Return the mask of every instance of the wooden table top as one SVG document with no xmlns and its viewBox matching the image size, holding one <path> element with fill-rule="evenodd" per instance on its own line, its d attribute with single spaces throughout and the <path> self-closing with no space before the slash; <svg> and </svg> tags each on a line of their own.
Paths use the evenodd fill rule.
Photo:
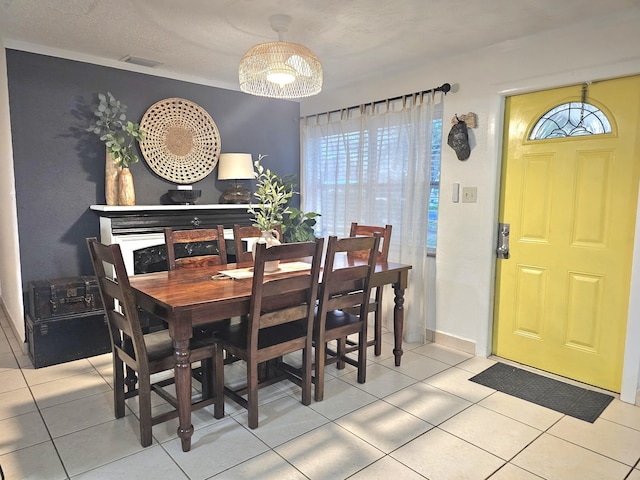
<svg viewBox="0 0 640 480">
<path fill-rule="evenodd" d="M 131 286 L 139 292 L 154 299 L 156 303 L 168 309 L 173 311 L 200 306 L 204 307 L 212 303 L 221 304 L 241 301 L 243 299 L 249 299 L 251 294 L 252 282 L 250 278 L 237 280 L 226 277 L 222 278 L 218 275 L 221 271 L 252 266 L 250 263 L 242 264 L 232 264 L 203 268 L 166 271 L 135 275 L 130 277 Z M 379 262 L 376 266 L 376 274 L 393 273 L 409 270 L 412 266 L 388 262 Z M 334 267 L 338 268 L 342 265 L 353 264 L 354 260 L 349 260 L 345 257 L 338 256 Z M 289 272 L 282 275 L 293 276 L 303 274 L 304 272 Z M 392 283 L 386 279 L 380 284 Z"/>
</svg>

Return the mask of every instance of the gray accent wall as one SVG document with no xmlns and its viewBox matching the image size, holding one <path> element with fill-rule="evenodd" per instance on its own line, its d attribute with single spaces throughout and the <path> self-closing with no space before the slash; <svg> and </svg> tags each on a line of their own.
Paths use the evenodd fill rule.
<svg viewBox="0 0 640 480">
<path fill-rule="evenodd" d="M 85 132 L 97 100 L 97 93 L 109 91 L 128 107 L 128 119 L 138 123 L 150 105 L 160 100 L 176 97 L 187 99 L 204 108 L 214 120 L 220 133 L 222 152 L 243 152 L 269 155 L 262 163 L 282 176 L 290 174 L 299 175 L 300 161 L 299 124 L 300 108 L 297 102 L 261 98 L 234 91 L 21 51 L 7 49 L 6 54 L 20 252 L 23 289 L 32 280 L 92 274 L 84 238 L 99 235 L 99 217 L 88 208 L 93 204 L 104 204 L 104 182 L 105 148 L 96 136 Z M 176 186 L 157 176 L 141 157 L 141 162 L 132 165 L 137 205 L 170 203 L 165 193 Z M 199 204 L 216 203 L 228 183 L 217 181 L 217 169 L 192 187 L 203 190 Z"/>
</svg>

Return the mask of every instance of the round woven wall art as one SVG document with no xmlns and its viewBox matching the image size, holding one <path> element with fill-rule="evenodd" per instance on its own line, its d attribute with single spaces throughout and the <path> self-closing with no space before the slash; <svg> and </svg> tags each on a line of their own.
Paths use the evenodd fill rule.
<svg viewBox="0 0 640 480">
<path fill-rule="evenodd" d="M 179 98 L 168 98 L 152 105 L 145 113 L 140 123 L 140 128 L 146 132 L 146 139 L 140 145 L 143 156 L 152 170 L 161 177 L 177 184 L 191 184 L 206 177 L 217 166 L 221 145 L 219 131 L 211 116 L 201 107 L 191 101 Z"/>
</svg>

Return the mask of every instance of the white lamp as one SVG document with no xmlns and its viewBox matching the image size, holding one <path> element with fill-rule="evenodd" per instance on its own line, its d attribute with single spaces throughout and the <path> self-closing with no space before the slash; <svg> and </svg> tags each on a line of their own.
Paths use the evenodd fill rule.
<svg viewBox="0 0 640 480">
<path fill-rule="evenodd" d="M 241 183 L 236 180 L 255 178 L 252 158 L 251 154 L 243 153 L 224 153 L 220 155 L 218 163 L 218 180 L 233 180 L 233 183 L 224 191 L 220 197 L 219 202 L 226 204 L 236 204 L 249 203 L 251 196 L 251 192 Z"/>
<path fill-rule="evenodd" d="M 287 31 L 292 18 L 282 14 L 270 16 L 271 27 L 279 34 L 279 40 L 275 42 L 269 42 L 256 45 L 246 52 L 239 65 L 239 80 L 240 88 L 243 92 L 259 96 L 284 99 L 302 98 L 314 95 L 321 91 L 323 80 L 323 72 L 321 63 L 315 54 L 307 47 L 296 43 L 282 41 L 282 34 Z"/>
</svg>

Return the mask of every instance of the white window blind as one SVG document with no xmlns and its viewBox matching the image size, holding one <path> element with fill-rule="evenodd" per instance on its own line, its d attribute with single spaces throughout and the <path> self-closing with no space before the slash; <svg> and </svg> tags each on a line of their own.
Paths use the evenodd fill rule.
<svg viewBox="0 0 640 480">
<path fill-rule="evenodd" d="M 421 312 L 426 305 L 422 289 L 426 284 L 429 229 L 429 206 L 434 206 L 433 195 L 434 183 L 432 165 L 434 125 L 440 130 L 436 140 L 441 140 L 442 111 L 444 94 L 438 93 L 420 98 L 410 97 L 394 102 L 339 115 L 334 119 L 330 114 L 304 119 L 301 127 L 302 137 L 302 158 L 301 181 L 303 209 L 320 213 L 316 233 L 321 236 L 335 235 L 346 236 L 352 221 L 368 225 L 393 225 L 393 231 L 390 246 L 390 261 L 412 264 L 412 284 L 407 293 L 405 312 L 407 340 L 419 341 L 424 339 L 426 328 Z M 431 222 L 433 229 L 437 224 L 437 220 Z M 436 149 L 439 161 L 439 144 Z"/>
</svg>

